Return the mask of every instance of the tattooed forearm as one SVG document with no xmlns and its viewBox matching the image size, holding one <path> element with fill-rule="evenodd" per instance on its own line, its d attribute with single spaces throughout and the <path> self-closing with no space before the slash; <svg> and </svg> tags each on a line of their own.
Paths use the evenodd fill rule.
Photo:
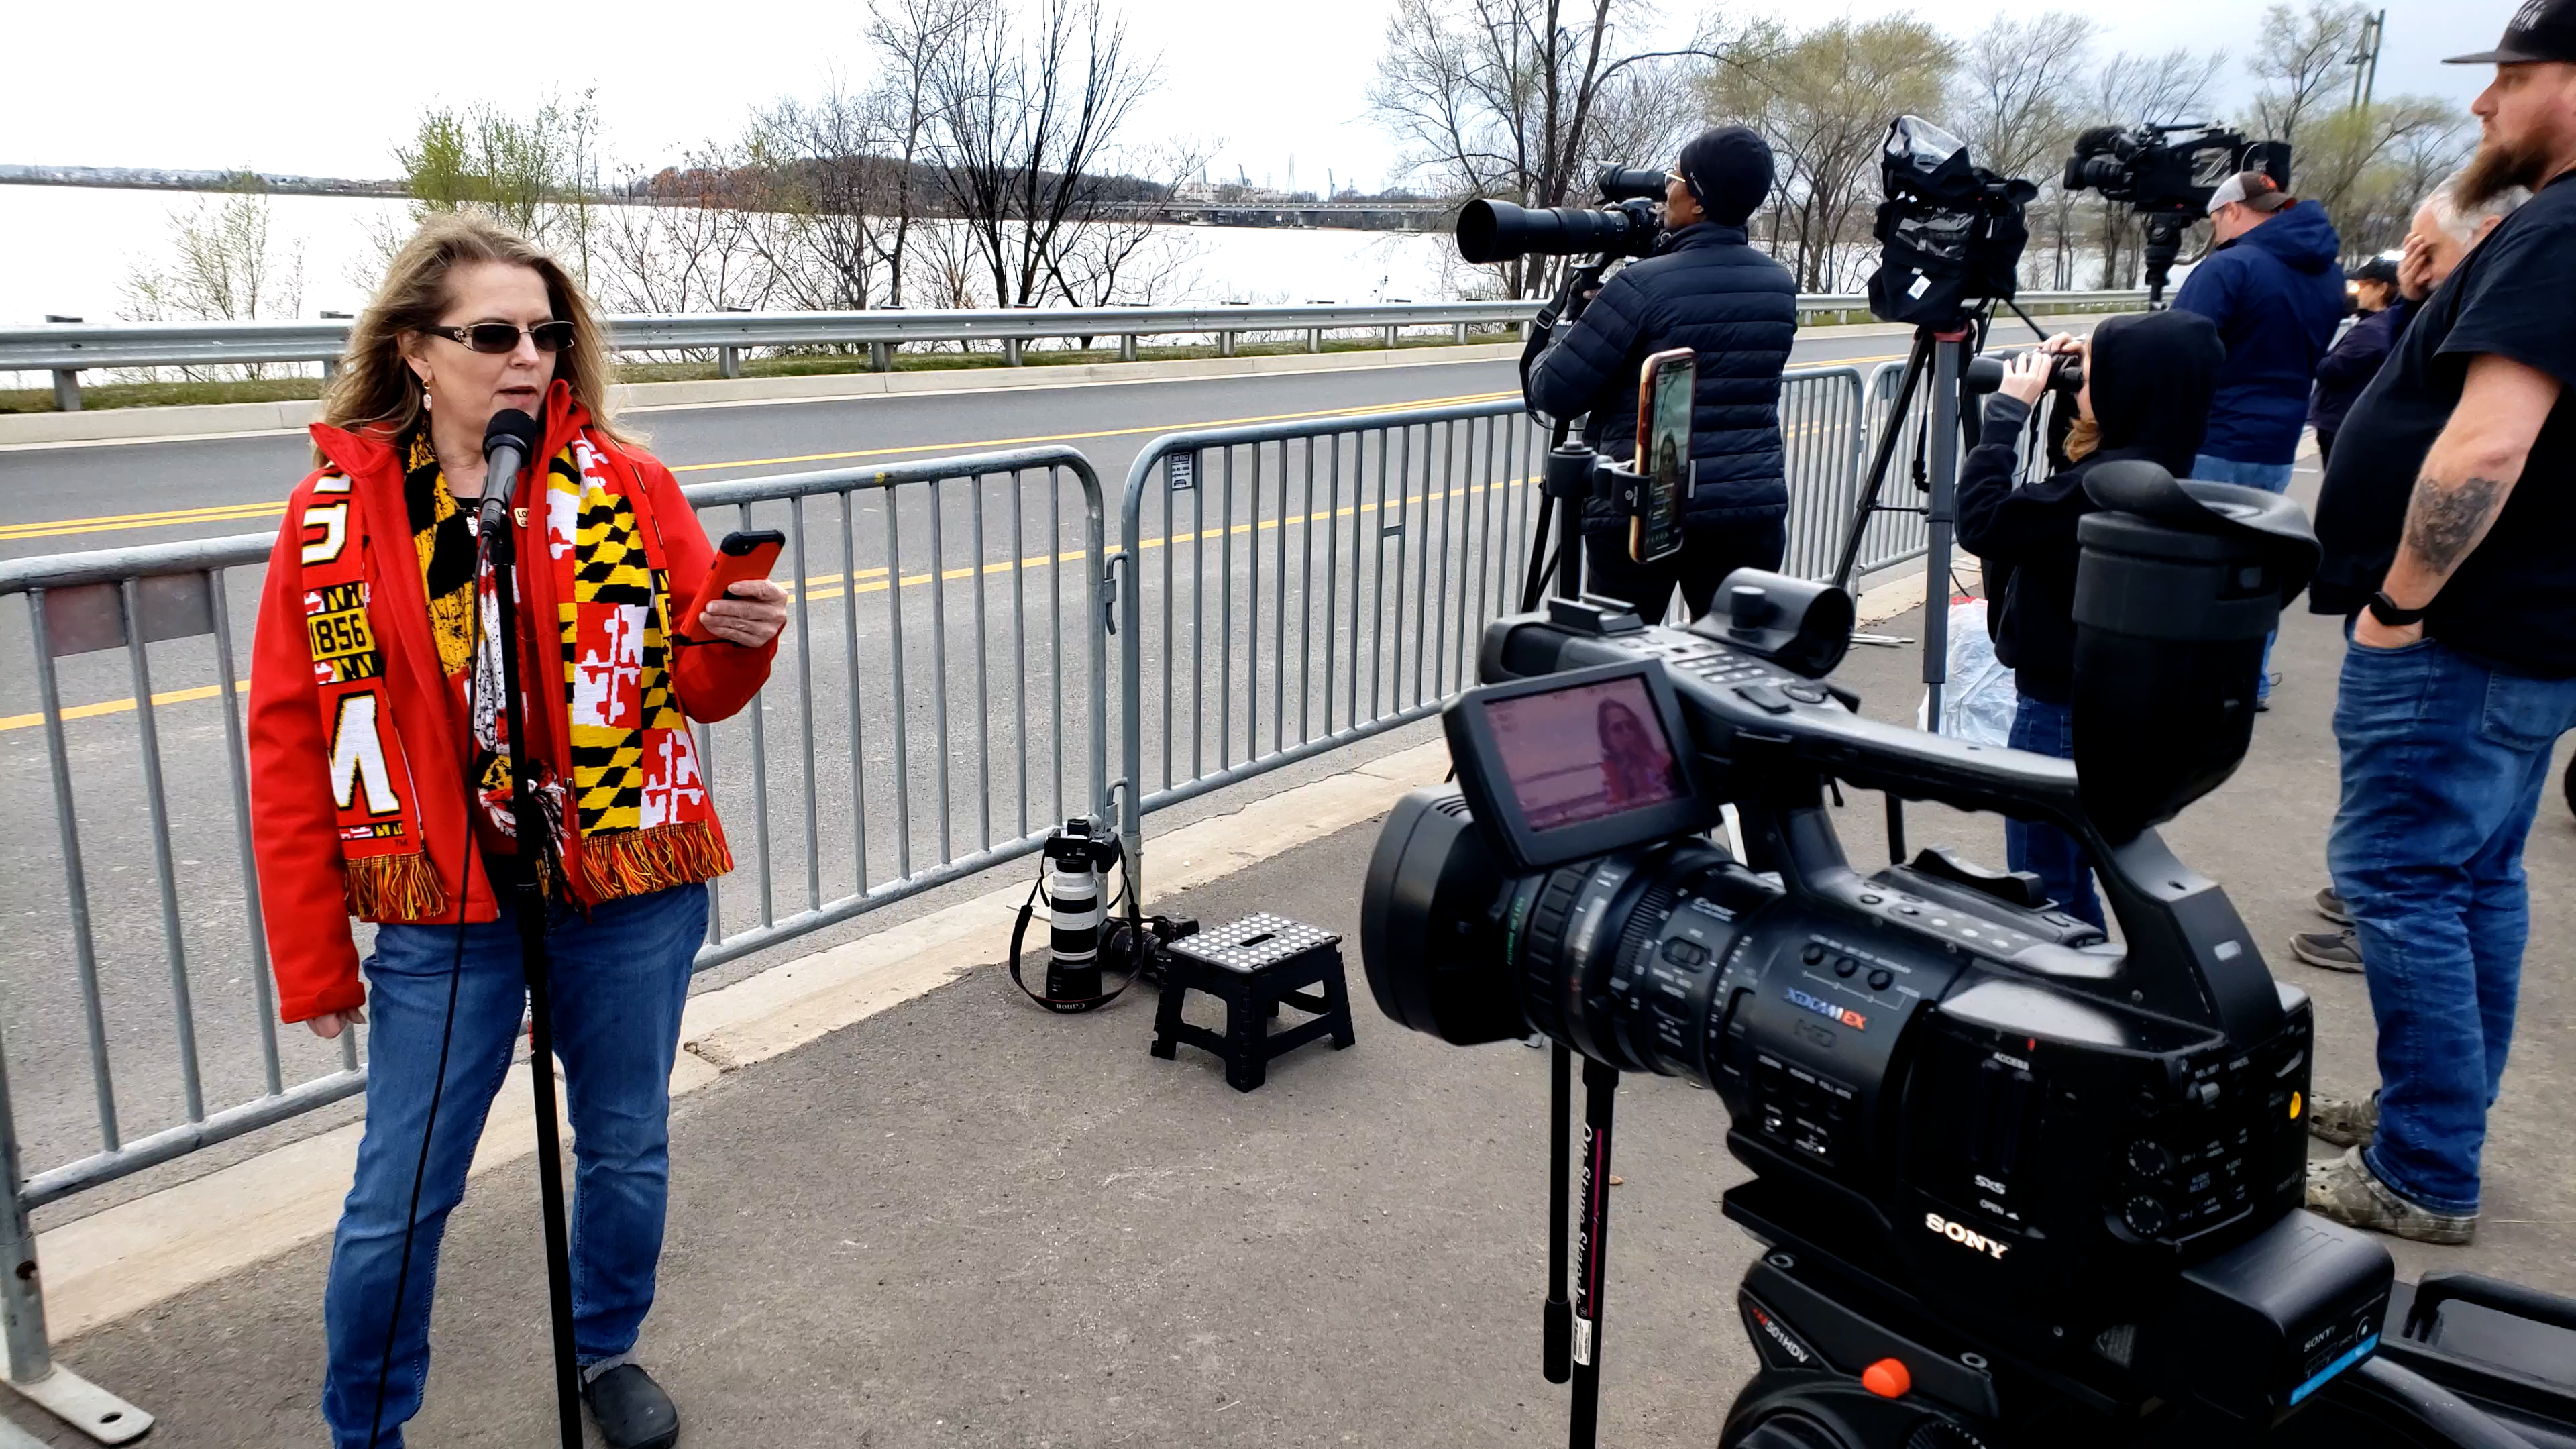
<svg viewBox="0 0 2576 1449">
<path fill-rule="evenodd" d="M 2510 481 L 2474 475 L 2450 483 L 2428 473 L 2420 477 L 2411 497 L 2405 522 L 2404 542 L 2425 568 L 2437 576 L 2448 576 L 2482 538 L 2510 488 Z"/>
</svg>

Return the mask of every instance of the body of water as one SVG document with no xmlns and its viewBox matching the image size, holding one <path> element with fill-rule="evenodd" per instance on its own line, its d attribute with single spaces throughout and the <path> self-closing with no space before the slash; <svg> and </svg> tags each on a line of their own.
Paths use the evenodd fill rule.
<svg viewBox="0 0 2576 1449">
<path fill-rule="evenodd" d="M 107 322 L 132 309 L 123 291 L 136 273 L 170 269 L 176 258 L 175 220 L 223 199 L 196 193 L 0 185 L 0 326 L 39 323 L 49 313 Z M 1445 246 L 1431 234 L 1215 227 L 1158 227 L 1155 301 L 1170 303 L 1431 300 L 1453 295 L 1452 279 L 1444 275 Z M 269 198 L 271 255 L 281 262 L 300 257 L 301 295 L 292 315 L 358 311 L 372 290 L 380 255 L 376 236 L 406 225 L 409 203 L 396 199 L 280 195 Z"/>
</svg>

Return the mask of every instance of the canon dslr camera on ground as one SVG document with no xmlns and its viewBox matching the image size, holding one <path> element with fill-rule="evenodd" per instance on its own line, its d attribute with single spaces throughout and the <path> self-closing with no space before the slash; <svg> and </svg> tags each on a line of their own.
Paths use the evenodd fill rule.
<svg viewBox="0 0 2576 1449">
<path fill-rule="evenodd" d="M 1725 1211 L 1767 1245 L 1738 1298 L 1762 1370 L 1735 1401 L 1721 1443 L 1804 1448 L 2279 1442 L 2374 1354 L 2392 1287 L 2391 1258 L 2369 1237 L 2300 1212 L 2313 1023 L 2306 995 L 2273 980 L 2226 894 L 2173 857 L 2153 828 L 2228 778 L 2248 745 L 2263 638 L 2312 570 L 2317 548 L 2296 505 L 2256 490 L 2175 479 L 2135 461 L 2095 469 L 2077 596 L 2076 760 L 1994 749 L 1862 719 L 1832 684 L 1854 617 L 1842 591 L 1748 570 L 1730 579 L 1719 610 L 1686 629 L 1647 626 L 1609 600 L 1561 600 L 1488 629 L 1476 688 L 1446 713 L 1457 784 L 1409 794 L 1385 824 L 1364 889 L 1363 952 L 1377 1003 L 1394 1020 L 1461 1046 L 1543 1034 L 1581 1054 L 1596 1091 L 1627 1071 L 1681 1076 L 1715 1089 L 1731 1116 L 1728 1146 L 1757 1176 L 1725 1196 Z M 2039 896 L 2031 877 L 1986 871 L 1938 849 L 1869 873 L 1844 859 L 1825 802 L 1832 781 L 2059 824 L 2091 851 L 2125 941 L 2117 945 Z M 1598 1355 L 1598 1263 L 1579 1269 L 1573 1338 L 1579 1363 Z M 1749 863 L 1709 839 L 1723 802 L 1737 807 Z M 2407 1420 L 2403 1394 L 2370 1410 L 2381 1426 Z"/>
</svg>

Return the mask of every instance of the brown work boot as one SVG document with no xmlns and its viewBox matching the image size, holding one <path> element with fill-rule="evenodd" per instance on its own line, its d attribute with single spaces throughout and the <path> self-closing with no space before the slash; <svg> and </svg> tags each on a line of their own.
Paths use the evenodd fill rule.
<svg viewBox="0 0 2576 1449">
<path fill-rule="evenodd" d="M 2362 1148 L 2352 1147 L 2337 1159 L 2308 1163 L 2304 1205 L 2310 1210 L 2345 1225 L 2435 1245 L 2465 1245 L 2473 1241 L 2476 1215 L 2442 1213 L 2405 1199 L 2378 1178 L 2362 1159 Z"/>
<path fill-rule="evenodd" d="M 2374 1139 L 2378 1116 L 2377 1096 L 2355 1099 L 2316 1094 L 2309 1098 L 2307 1127 L 2311 1135 L 2331 1144 L 2342 1147 L 2366 1146 Z"/>
</svg>

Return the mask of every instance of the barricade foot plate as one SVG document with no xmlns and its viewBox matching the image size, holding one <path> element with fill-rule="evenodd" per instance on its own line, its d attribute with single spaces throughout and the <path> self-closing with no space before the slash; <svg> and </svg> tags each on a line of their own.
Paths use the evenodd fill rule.
<svg viewBox="0 0 2576 1449">
<path fill-rule="evenodd" d="M 136 1440 L 153 1428 L 153 1416 L 57 1364 L 45 1378 L 31 1383 L 1 1378 L 1 1382 L 103 1445 L 122 1445 Z"/>
</svg>

